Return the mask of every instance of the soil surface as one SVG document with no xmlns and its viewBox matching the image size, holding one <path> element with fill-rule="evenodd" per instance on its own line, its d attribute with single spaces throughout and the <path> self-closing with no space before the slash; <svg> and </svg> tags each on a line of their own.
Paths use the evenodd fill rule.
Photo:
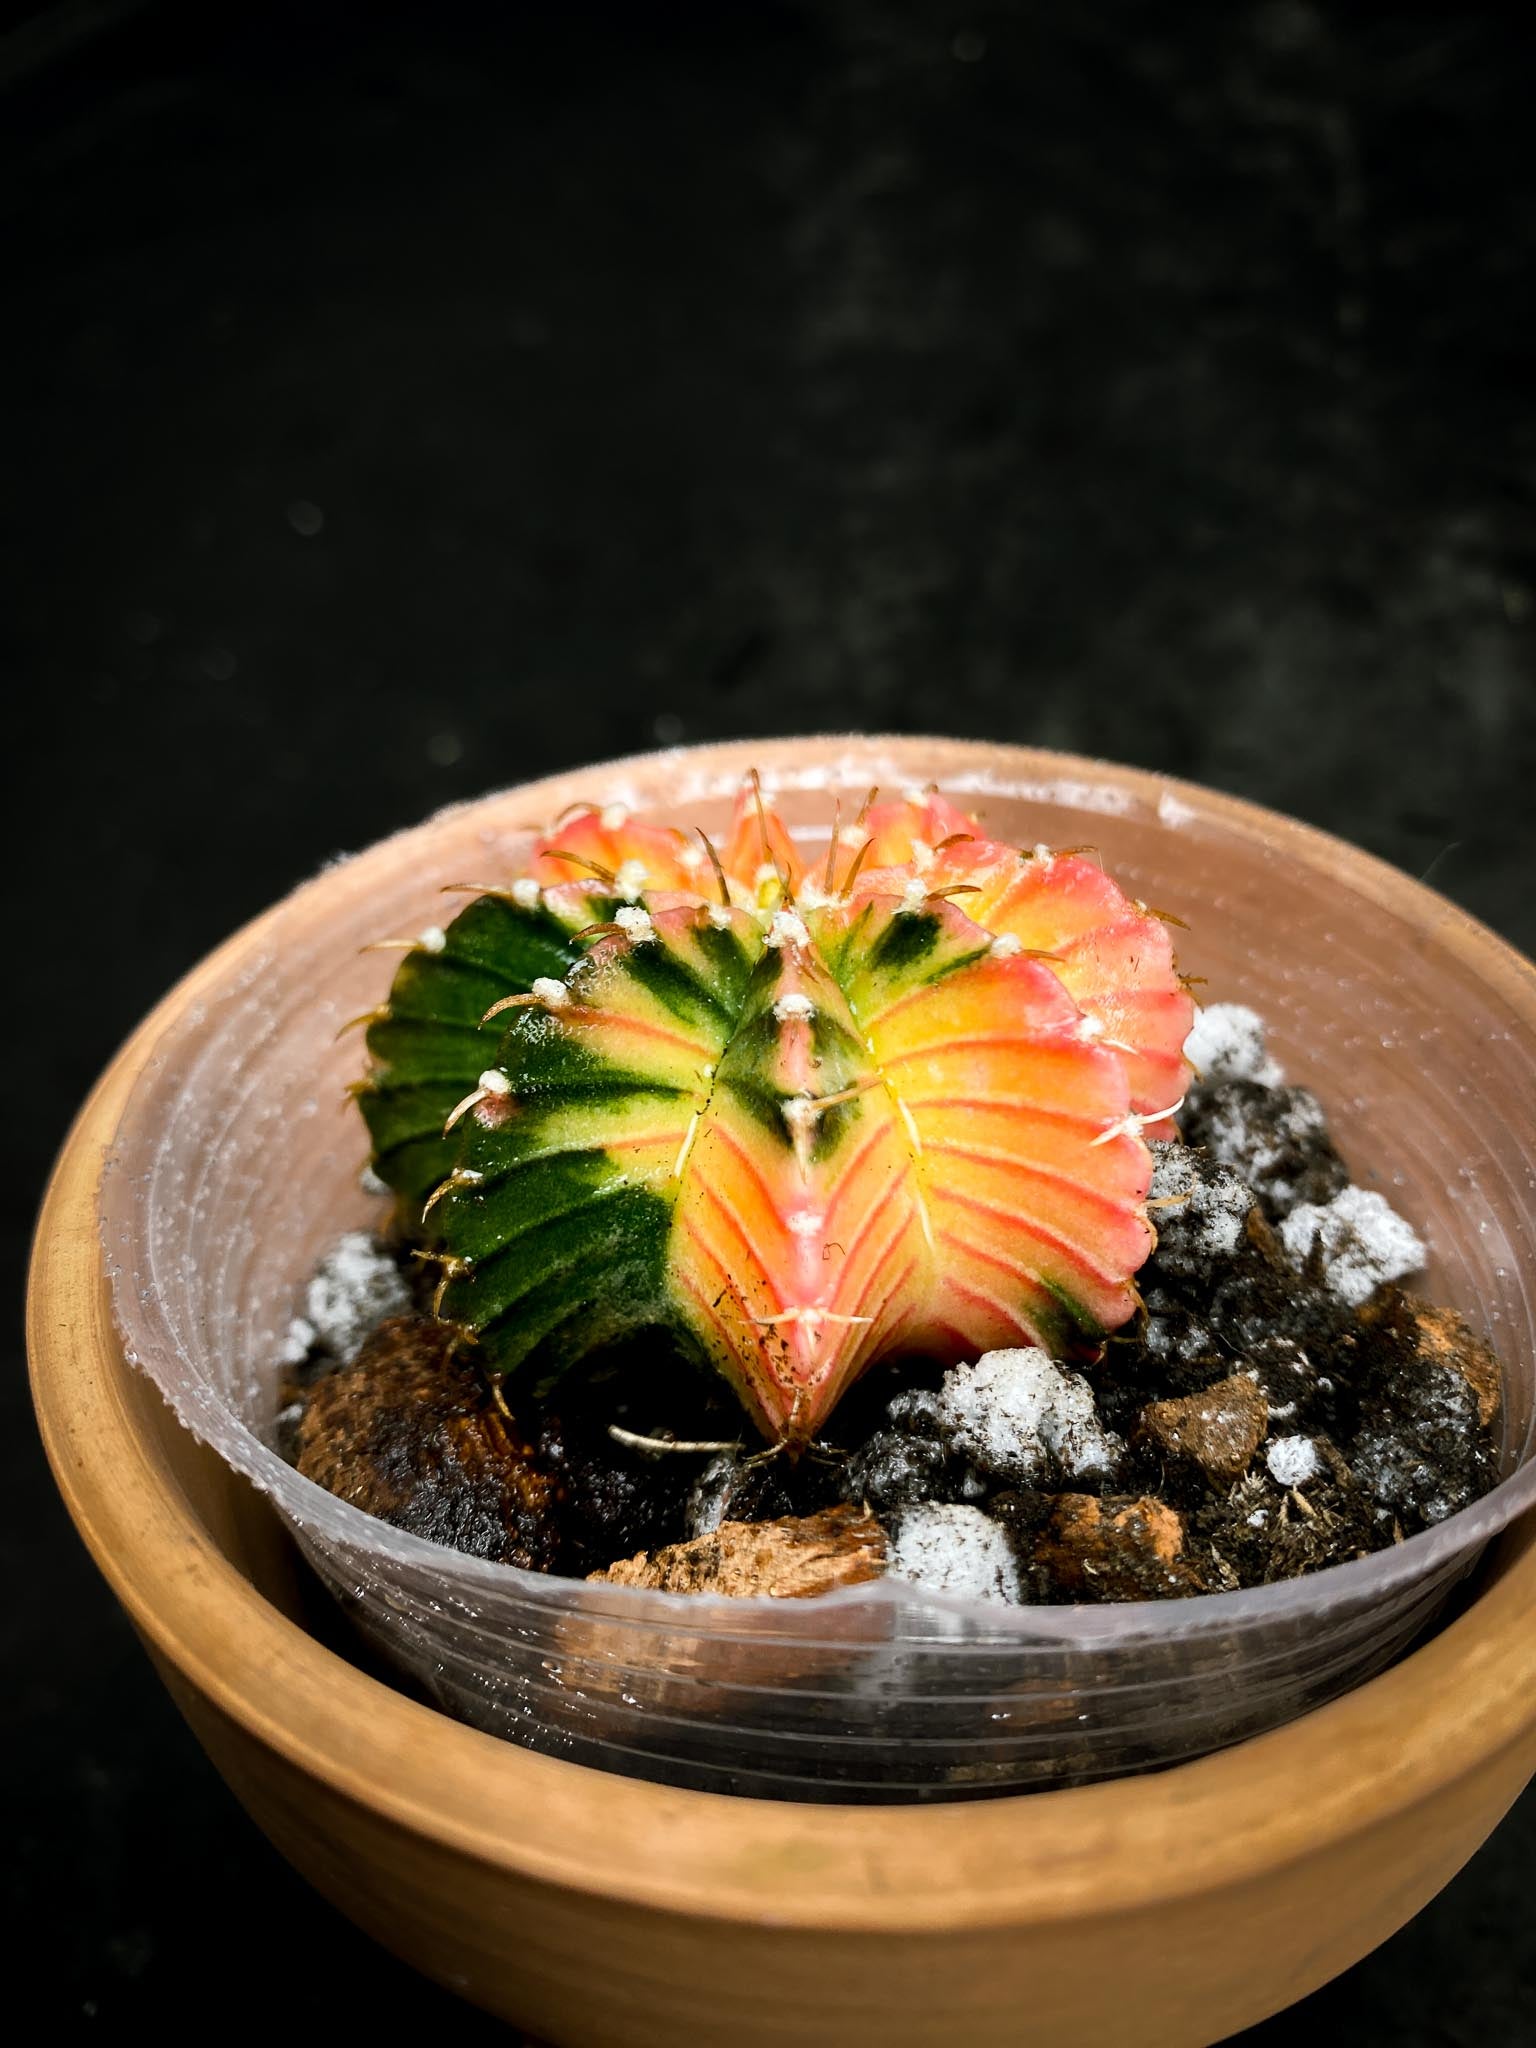
<svg viewBox="0 0 1536 2048">
<path fill-rule="evenodd" d="M 671 1588 L 801 1594 L 891 1571 L 936 1589 L 1038 1603 L 1176 1598 L 1287 1579 L 1394 1544 L 1468 1505 L 1496 1481 L 1500 1378 L 1494 1354 L 1455 1314 L 1402 1291 L 1423 1253 L 1410 1227 L 1377 1196 L 1352 1187 L 1315 1097 L 1281 1079 L 1265 1057 L 1259 1020 L 1219 1005 L 1200 1026 L 1206 1069 L 1184 1112 L 1183 1141 L 1156 1146 L 1151 1205 L 1159 1243 L 1138 1277 L 1144 1310 L 1097 1351 L 1061 1363 L 1024 1349 L 949 1368 L 920 1356 L 880 1364 L 842 1402 L 826 1440 L 796 1459 L 750 1440 L 730 1391 L 695 1371 L 662 1332 L 603 1353 L 540 1401 L 488 1381 L 427 1312 L 416 1263 L 401 1249 L 351 1236 L 321 1263 L 295 1331 L 279 1437 L 306 1474 L 386 1520 L 472 1552 L 534 1569 Z"/>
</svg>

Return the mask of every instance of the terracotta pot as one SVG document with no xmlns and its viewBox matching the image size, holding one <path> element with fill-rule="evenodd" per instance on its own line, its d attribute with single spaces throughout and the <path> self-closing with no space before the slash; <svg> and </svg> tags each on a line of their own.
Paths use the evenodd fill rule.
<svg viewBox="0 0 1536 2048">
<path fill-rule="evenodd" d="M 1498 1539 L 1460 1613 L 1431 1641 L 1356 1691 L 1277 1731 L 1157 1775 L 967 1804 L 911 1807 L 808 1805 L 676 1790 L 533 1754 L 421 1705 L 329 1648 L 309 1623 L 305 1576 L 279 1523 L 244 1480 L 191 1437 L 123 1356 L 102 1267 L 99 1197 L 104 1157 L 161 1032 L 260 948 L 261 921 L 190 975 L 127 1045 L 97 1087 L 65 1148 L 40 1221 L 29 1316 L 34 1383 L 44 1437 L 69 1509 L 200 1739 L 257 1822 L 317 1887 L 377 1938 L 441 1982 L 557 2044 L 936 2044 L 1213 2042 L 1299 1997 L 1365 1954 L 1433 1896 L 1484 1839 L 1536 1769 L 1536 1527 L 1529 1517 Z M 1527 1038 L 1536 1030 L 1536 976 L 1448 904 L 1359 854 L 1277 818 L 1142 774 L 1013 750 L 910 741 L 778 742 L 624 764 L 641 799 L 688 774 L 747 766 L 800 771 L 857 745 L 901 779 L 1002 778 L 1098 792 L 1108 858 L 1118 816 L 1211 813 L 1272 848 L 1279 903 L 1292 850 L 1369 886 L 1389 923 L 1452 939 L 1471 985 L 1488 987 Z M 505 824 L 604 790 L 618 771 L 589 770 L 487 806 Z M 412 854 L 409 836 L 313 883 L 296 902 L 314 913 Z M 1525 1346 L 1515 1427 L 1530 1434 L 1529 1314 L 1516 1288 L 1500 1311 L 1500 1341 Z M 1376 1156 L 1413 1162 L 1386 1133 Z"/>
</svg>

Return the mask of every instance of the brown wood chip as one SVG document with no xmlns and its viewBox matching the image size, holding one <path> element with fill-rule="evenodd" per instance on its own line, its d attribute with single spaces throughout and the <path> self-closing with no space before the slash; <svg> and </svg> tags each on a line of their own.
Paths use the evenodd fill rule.
<svg viewBox="0 0 1536 2048">
<path fill-rule="evenodd" d="M 1157 1449 L 1167 1463 L 1190 1463 L 1217 1485 L 1230 1485 L 1246 1472 L 1268 1426 L 1268 1403 L 1253 1378 L 1239 1372 L 1195 1394 L 1151 1403 L 1141 1414 L 1139 1430 Z"/>
<path fill-rule="evenodd" d="M 620 1561 L 590 1576 L 594 1581 L 668 1591 L 802 1599 L 881 1576 L 885 1570 L 886 1538 L 880 1525 L 866 1509 L 840 1506 L 809 1516 L 754 1523 L 726 1522 L 709 1534 Z"/>
</svg>

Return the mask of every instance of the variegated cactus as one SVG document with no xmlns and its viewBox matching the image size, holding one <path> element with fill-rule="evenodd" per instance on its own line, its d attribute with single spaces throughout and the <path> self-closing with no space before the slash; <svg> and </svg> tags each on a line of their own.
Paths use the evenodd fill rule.
<svg viewBox="0 0 1536 2048">
<path fill-rule="evenodd" d="M 539 844 L 524 877 L 480 892 L 453 924 L 413 945 L 367 1035 L 373 1070 L 359 1089 L 378 1171 L 441 1266 L 437 1310 L 473 1335 L 489 1368 L 549 1380 L 573 1359 L 636 1328 L 662 1323 L 729 1377 L 770 1441 L 809 1442 L 853 1379 L 883 1356 L 916 1350 L 952 1360 L 1004 1345 L 1037 1342 L 1055 1354 L 1114 1329 L 1134 1312 L 1134 1276 L 1150 1248 L 1148 1147 L 1181 1097 L 1190 1007 L 1162 921 L 1081 854 L 1003 846 L 932 791 L 867 807 L 810 869 L 753 784 L 743 791 L 724 847 L 597 808 L 575 813 Z"/>
</svg>

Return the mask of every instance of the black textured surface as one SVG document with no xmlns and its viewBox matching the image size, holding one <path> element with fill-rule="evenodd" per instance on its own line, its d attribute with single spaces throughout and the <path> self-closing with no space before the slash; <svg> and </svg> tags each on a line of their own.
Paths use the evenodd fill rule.
<svg viewBox="0 0 1536 2048">
<path fill-rule="evenodd" d="M 1519 9 L 1102 0 L 1079 9 L 845 4 L 358 10 L 280 4 L 54 7 L 64 31 L 0 44 L 8 570 L 1 628 L 13 834 L 12 1013 L 19 1019 L 6 1242 L 14 1261 L 66 1117 L 133 1018 L 214 940 L 320 862 L 467 792 L 663 739 L 853 726 L 946 730 L 1091 750 L 1207 780 L 1330 826 L 1437 884 L 1529 949 L 1536 729 L 1536 434 L 1528 391 L 1536 207 L 1530 32 Z M 6 1923 L 48 2021 L 192 2031 L 231 2011 L 300 2039 L 438 2027 L 477 2041 L 494 2030 L 375 1951 L 314 1898 L 260 1840 L 187 1737 L 70 1532 L 40 1467 L 16 1359 L 5 1379 Z M 1529 1795 L 1464 1877 L 1378 1956 L 1244 2041 L 1279 2048 L 1333 2027 L 1361 2044 L 1506 2044 L 1536 2038 L 1536 1804 Z"/>
</svg>

